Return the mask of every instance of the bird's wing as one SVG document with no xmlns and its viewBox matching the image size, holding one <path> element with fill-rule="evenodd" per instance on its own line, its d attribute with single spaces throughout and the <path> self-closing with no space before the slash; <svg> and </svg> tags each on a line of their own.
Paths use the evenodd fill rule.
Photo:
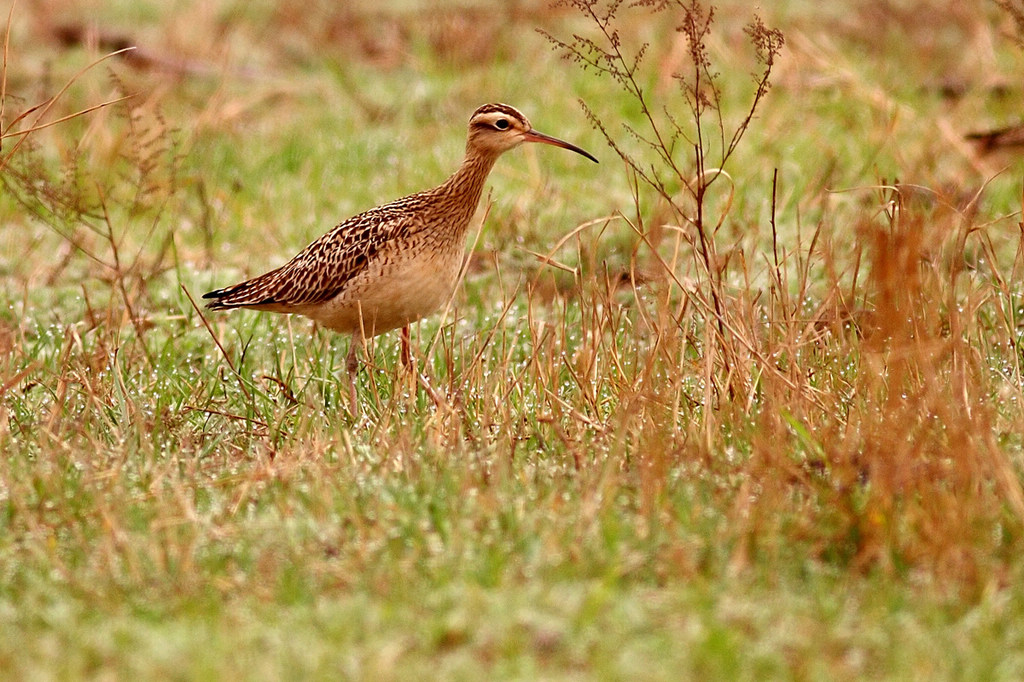
<svg viewBox="0 0 1024 682">
<path fill-rule="evenodd" d="M 375 208 L 346 220 L 310 244 L 287 263 L 271 271 L 240 283 L 204 294 L 203 298 L 214 299 L 206 306 L 211 309 L 250 307 L 286 311 L 293 308 L 325 302 L 340 293 L 351 279 L 361 272 L 376 255 L 393 241 L 402 239 L 418 229 L 417 213 L 409 203 L 413 196 L 387 205 Z"/>
</svg>

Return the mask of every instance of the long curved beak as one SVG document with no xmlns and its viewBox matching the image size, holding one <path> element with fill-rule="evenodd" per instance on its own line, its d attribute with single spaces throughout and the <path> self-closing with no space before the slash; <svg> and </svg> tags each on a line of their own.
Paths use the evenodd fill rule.
<svg viewBox="0 0 1024 682">
<path fill-rule="evenodd" d="M 526 142 L 536 142 L 548 144 L 573 151 L 587 158 L 596 163 L 599 163 L 595 157 L 586 151 L 579 147 L 567 142 L 532 129 L 523 134 L 523 140 Z"/>
</svg>

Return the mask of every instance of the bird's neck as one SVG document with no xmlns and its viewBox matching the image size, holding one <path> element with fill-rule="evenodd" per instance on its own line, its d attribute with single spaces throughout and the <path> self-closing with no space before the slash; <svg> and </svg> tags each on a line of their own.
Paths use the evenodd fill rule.
<svg viewBox="0 0 1024 682">
<path fill-rule="evenodd" d="M 437 189 L 437 195 L 450 205 L 453 212 L 453 219 L 449 225 L 458 230 L 465 230 L 477 207 L 487 178 L 498 156 L 478 154 L 470 152 L 465 158 L 458 170 Z"/>
</svg>

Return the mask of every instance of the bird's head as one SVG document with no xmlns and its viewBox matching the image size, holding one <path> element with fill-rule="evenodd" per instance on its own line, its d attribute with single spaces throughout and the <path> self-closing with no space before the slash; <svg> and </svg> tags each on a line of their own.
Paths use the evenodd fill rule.
<svg viewBox="0 0 1024 682">
<path fill-rule="evenodd" d="M 496 156 L 525 142 L 539 142 L 571 150 L 597 163 L 597 159 L 586 151 L 572 144 L 534 130 L 528 119 L 519 111 L 513 107 L 503 104 L 486 104 L 477 109 L 470 118 L 467 153 L 481 153 Z"/>
</svg>

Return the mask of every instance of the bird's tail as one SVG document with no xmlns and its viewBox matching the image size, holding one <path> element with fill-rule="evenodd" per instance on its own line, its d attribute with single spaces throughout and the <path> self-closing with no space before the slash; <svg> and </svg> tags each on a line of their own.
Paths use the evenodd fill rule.
<svg viewBox="0 0 1024 682">
<path fill-rule="evenodd" d="M 219 310 L 246 307 L 255 307 L 271 305 L 275 303 L 275 299 L 268 290 L 268 281 L 265 275 L 227 287 L 211 291 L 203 294 L 202 299 L 213 299 L 205 306 L 212 310 Z"/>
</svg>

